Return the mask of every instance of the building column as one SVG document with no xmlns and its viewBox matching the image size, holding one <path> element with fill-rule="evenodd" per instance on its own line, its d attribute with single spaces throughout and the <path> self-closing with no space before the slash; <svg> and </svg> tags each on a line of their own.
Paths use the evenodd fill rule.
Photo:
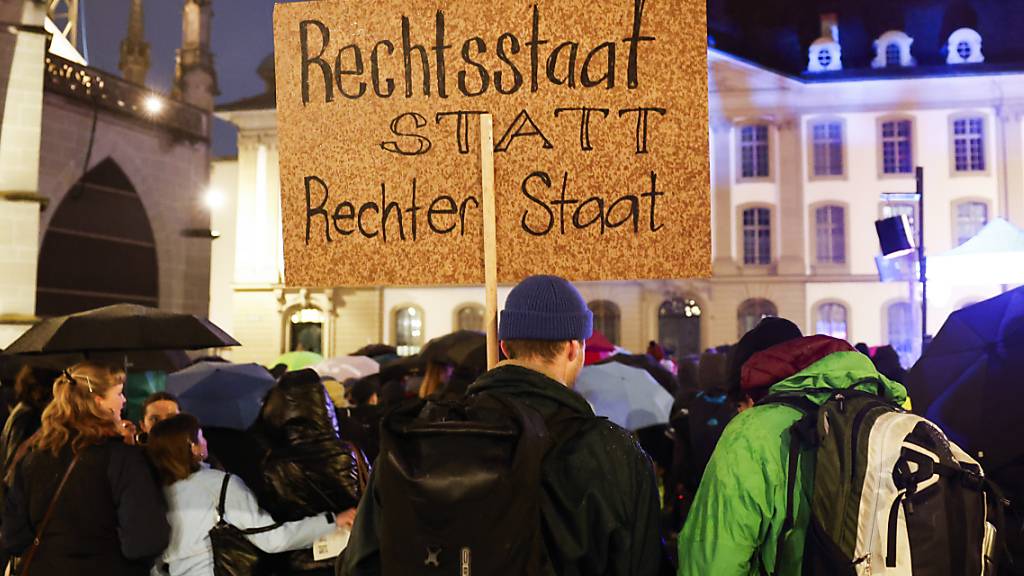
<svg viewBox="0 0 1024 576">
<path fill-rule="evenodd" d="M 733 206 L 731 197 L 732 179 L 732 151 L 731 140 L 732 122 L 723 118 L 714 118 L 712 122 L 711 144 L 712 148 L 712 222 L 714 255 L 713 268 L 714 277 L 738 274 L 738 268 L 733 253 Z"/>
<path fill-rule="evenodd" d="M 777 126 L 778 135 L 776 155 L 779 174 L 779 216 L 776 223 L 779 227 L 780 255 L 778 270 L 779 275 L 806 275 L 807 269 L 805 242 L 805 209 L 802 166 L 803 156 L 801 142 L 801 125 L 799 116 L 783 117 Z"/>
<path fill-rule="evenodd" d="M 35 312 L 36 283 L 39 242 L 40 208 L 46 201 L 39 194 L 39 176 L 44 69 L 47 37 L 41 32 L 46 12 L 46 4 L 28 0 L 21 1 L 20 23 L 24 26 L 17 31 L 9 69 L 0 69 L 0 75 L 8 79 L 6 94 L 0 95 L 4 100 L 3 117 L 0 121 L 0 268 L 3 272 L 0 276 L 0 347 L 5 347 L 36 321 Z"/>
<path fill-rule="evenodd" d="M 998 108 L 997 113 L 997 147 L 1001 155 L 998 159 L 999 167 L 997 173 L 1000 195 L 999 215 L 1019 227 L 1024 227 L 1024 124 L 1022 120 L 1023 111 L 1019 108 Z"/>
</svg>

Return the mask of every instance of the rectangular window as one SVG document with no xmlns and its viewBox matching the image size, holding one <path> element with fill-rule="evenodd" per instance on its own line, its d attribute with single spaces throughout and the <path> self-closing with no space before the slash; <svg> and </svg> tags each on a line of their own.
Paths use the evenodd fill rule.
<svg viewBox="0 0 1024 576">
<path fill-rule="evenodd" d="M 769 178 L 769 156 L 768 127 L 764 125 L 753 125 L 740 127 L 740 139 L 741 173 L 742 178 Z"/>
<path fill-rule="evenodd" d="M 957 205 L 956 210 L 956 245 L 960 246 L 972 238 L 988 223 L 987 218 L 987 204 L 980 202 L 966 202 Z"/>
<path fill-rule="evenodd" d="M 769 265 L 771 261 L 771 231 L 770 210 L 766 208 L 752 208 L 743 211 L 743 218 L 744 264 L 749 265 Z"/>
<path fill-rule="evenodd" d="M 912 150 L 911 146 L 912 124 L 910 120 L 885 121 L 881 127 L 883 174 L 908 174 L 912 172 Z"/>
<path fill-rule="evenodd" d="M 917 224 L 917 202 L 891 202 L 882 205 L 882 218 L 905 215 L 907 216 L 915 242 L 918 237 Z"/>
<path fill-rule="evenodd" d="M 819 264 L 845 264 L 846 260 L 845 253 L 845 224 L 843 207 L 837 206 L 827 206 L 817 209 L 815 213 L 816 227 L 816 259 Z"/>
<path fill-rule="evenodd" d="M 954 120 L 953 127 L 954 164 L 956 172 L 974 172 L 986 170 L 986 161 L 984 151 L 984 118 L 965 118 Z"/>
<path fill-rule="evenodd" d="M 840 176 L 844 175 L 843 156 L 843 131 L 841 122 L 825 122 L 812 125 L 812 140 L 814 177 Z"/>
</svg>

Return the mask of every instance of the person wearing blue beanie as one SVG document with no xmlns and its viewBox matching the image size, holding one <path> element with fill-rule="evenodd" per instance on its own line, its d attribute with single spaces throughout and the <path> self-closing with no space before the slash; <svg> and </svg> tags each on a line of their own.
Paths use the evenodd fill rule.
<svg viewBox="0 0 1024 576">
<path fill-rule="evenodd" d="M 585 342 L 593 333 L 593 315 L 579 291 L 568 281 L 555 275 L 528 276 L 512 289 L 499 316 L 499 339 L 502 350 L 509 359 L 479 378 L 469 389 L 468 394 L 492 394 L 535 410 L 543 417 L 555 440 L 542 469 L 541 485 L 546 495 L 541 504 L 544 540 L 555 574 L 626 576 L 657 576 L 663 556 L 659 529 L 660 505 L 653 463 L 627 431 L 596 416 L 587 400 L 571 389 L 584 363 Z M 565 430 L 576 426 L 575 432 Z"/>
<path fill-rule="evenodd" d="M 578 290 L 567 280 L 554 276 L 529 276 L 512 289 L 499 316 L 499 341 L 508 359 L 480 377 L 467 389 L 467 402 L 472 404 L 474 395 L 496 397 L 505 406 L 517 405 L 523 414 L 531 413 L 544 420 L 549 441 L 536 481 L 542 493 L 538 503 L 544 552 L 549 567 L 542 573 L 583 576 L 658 576 L 661 567 L 660 506 L 653 464 L 627 431 L 595 415 L 589 403 L 571 388 L 584 363 L 585 340 L 593 333 L 593 316 Z M 363 498 L 350 540 L 337 568 L 340 576 L 375 576 L 382 573 L 378 530 L 381 514 L 376 498 Z M 538 487 L 522 486 L 524 492 Z"/>
<path fill-rule="evenodd" d="M 539 275 L 527 277 L 509 293 L 499 319 L 499 340 L 584 341 L 592 336 L 593 316 L 582 296 L 570 282 L 557 276 Z"/>
<path fill-rule="evenodd" d="M 503 352 L 510 360 L 527 363 L 535 370 L 568 387 L 572 387 L 576 376 L 583 365 L 585 342 L 593 333 L 593 315 L 579 291 L 569 281 L 556 276 L 539 275 L 527 277 L 512 289 L 499 316 L 499 338 Z"/>
</svg>

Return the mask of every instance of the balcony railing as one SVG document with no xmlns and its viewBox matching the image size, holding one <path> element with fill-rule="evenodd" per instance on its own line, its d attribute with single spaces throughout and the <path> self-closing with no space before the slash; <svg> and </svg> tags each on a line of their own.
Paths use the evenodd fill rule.
<svg viewBox="0 0 1024 576">
<path fill-rule="evenodd" d="M 96 69 L 81 65 L 48 53 L 46 60 L 45 90 L 78 100 L 90 106 L 132 117 L 170 131 L 177 136 L 192 140 L 209 140 L 208 116 L 202 110 Z M 158 107 L 153 102 L 160 102 Z"/>
</svg>

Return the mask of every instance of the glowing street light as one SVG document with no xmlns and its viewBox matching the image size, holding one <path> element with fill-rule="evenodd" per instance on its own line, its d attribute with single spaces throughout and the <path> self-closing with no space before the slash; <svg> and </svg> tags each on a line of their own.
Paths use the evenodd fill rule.
<svg viewBox="0 0 1024 576">
<path fill-rule="evenodd" d="M 209 210 L 213 211 L 217 210 L 223 206 L 225 202 L 224 194 L 219 190 L 215 188 L 209 188 L 203 196 L 203 201 L 205 205 Z"/>
<path fill-rule="evenodd" d="M 164 102 L 160 97 L 154 94 L 151 94 L 145 98 L 143 105 L 146 112 L 151 115 L 158 115 L 164 110 Z"/>
</svg>

